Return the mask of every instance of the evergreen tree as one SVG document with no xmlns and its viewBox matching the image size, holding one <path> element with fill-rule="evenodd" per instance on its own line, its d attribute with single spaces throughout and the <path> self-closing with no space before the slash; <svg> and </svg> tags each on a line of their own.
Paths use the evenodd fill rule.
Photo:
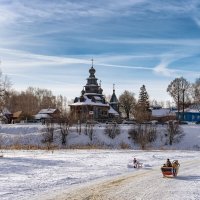
<svg viewBox="0 0 200 200">
<path fill-rule="evenodd" d="M 150 113 L 151 115 L 150 111 L 149 106 L 150 108 L 149 96 L 146 90 L 145 85 L 142 85 L 142 87 L 140 89 L 139 97 L 138 102 L 135 108 L 134 112 L 134 116 L 136 120 L 140 123 L 146 121 L 150 119 Z"/>
<path fill-rule="evenodd" d="M 142 85 L 141 89 L 140 87 L 140 92 L 138 102 L 139 106 L 144 109 L 144 111 L 150 110 L 149 109 L 149 104 L 150 106 L 149 100 L 149 96 L 146 90 L 145 85 Z"/>
</svg>

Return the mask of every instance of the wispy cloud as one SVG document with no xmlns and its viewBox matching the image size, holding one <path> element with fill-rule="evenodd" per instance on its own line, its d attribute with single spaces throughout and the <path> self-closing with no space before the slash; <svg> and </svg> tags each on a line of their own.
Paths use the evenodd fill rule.
<svg viewBox="0 0 200 200">
<path fill-rule="evenodd" d="M 169 66 L 171 64 L 174 62 L 179 60 L 183 58 L 188 56 L 186 53 L 186 55 L 183 53 L 173 52 L 175 53 L 167 54 L 168 55 L 164 54 L 161 57 L 160 63 L 156 66 L 153 69 L 153 70 L 155 73 L 160 75 L 172 77 L 177 76 L 177 74 L 178 70 L 176 69 L 170 69 Z"/>
<path fill-rule="evenodd" d="M 95 66 L 100 66 L 125 69 L 140 70 L 145 70 L 154 72 L 161 75 L 167 76 L 174 75 L 180 72 L 193 72 L 193 71 L 168 68 L 170 64 L 181 59 L 192 56 L 192 54 L 181 53 L 175 52 L 163 54 L 135 55 L 105 55 L 97 56 L 97 60 L 95 60 Z M 35 54 L 28 52 L 16 50 L 0 48 L 1 62 L 1 66 L 7 71 L 10 69 L 15 69 L 19 70 L 20 69 L 35 68 L 45 66 L 61 66 L 65 65 L 67 66 L 71 64 L 80 64 L 91 65 L 91 61 L 92 55 L 85 55 L 84 58 L 75 58 L 67 56 L 66 57 L 62 56 L 51 56 L 45 55 Z M 112 64 L 112 59 L 113 61 L 116 57 L 118 62 L 122 62 L 127 63 L 128 60 L 133 59 L 139 59 L 143 60 L 145 58 L 154 58 L 157 57 L 160 61 L 160 63 L 154 67 L 152 66 L 139 66 L 120 64 L 122 65 L 116 64 Z M 102 61 L 108 61 L 106 63 Z"/>
<path fill-rule="evenodd" d="M 19 0 L 14 1 L 10 1 L 6 3 L 0 3 L 0 11 L 2 11 L 0 17 L 0 23 L 7 23 L 7 24 L 15 22 L 20 23 L 32 23 L 46 21 L 50 22 L 50 19 L 54 18 L 53 19 L 58 22 L 68 20 L 68 23 L 80 18 L 88 17 L 92 22 L 92 18 L 101 20 L 107 18 L 126 15 L 132 15 L 149 14 L 149 11 L 159 13 L 167 12 L 171 14 L 185 14 L 189 15 L 193 13 L 198 10 L 199 0 L 169 1 L 165 1 L 167 2 L 156 0 L 149 1 L 147 0 L 128 0 L 124 1 L 118 0 L 112 1 L 114 0 L 89 1 L 65 1 L 59 0 L 55 2 L 53 1 L 44 1 L 37 0 L 33 1 Z M 163 15 L 160 17 L 170 17 L 170 15 Z"/>
<path fill-rule="evenodd" d="M 99 66 L 111 67 L 115 68 L 128 69 L 143 70 L 153 70 L 151 68 L 139 66 L 135 66 L 121 65 L 108 64 L 102 63 L 98 63 L 97 61 L 96 65 Z"/>
<path fill-rule="evenodd" d="M 0 25 L 6 25 L 7 23 L 11 23 L 15 21 L 16 21 L 19 16 L 19 15 L 14 12 L 13 12 L 9 10 L 5 8 L 7 7 L 1 6 L 0 7 L 0 14 L 1 12 L 0 17 Z"/>
<path fill-rule="evenodd" d="M 149 84 L 154 80 L 160 80 L 160 91 L 163 87 L 161 79 L 166 81 L 170 80 L 176 76 L 185 76 L 191 79 L 200 75 L 197 67 L 199 66 L 200 22 L 199 8 L 200 4 L 199 0 L 181 0 L 177 1 L 171 0 L 166 1 L 154 0 L 128 0 L 72 1 L 59 0 L 55 1 L 46 1 L 36 0 L 32 1 L 22 0 L 2 0 L 0 3 L 0 59 L 2 62 L 0 66 L 3 72 L 11 76 L 16 88 L 24 81 L 23 85 L 37 85 L 43 87 L 67 89 L 72 96 L 74 86 L 76 92 L 73 96 L 79 94 L 81 85 L 85 80 L 88 74 L 88 69 L 91 65 L 91 58 L 95 58 L 94 65 L 98 69 L 102 70 L 103 78 L 105 77 L 104 83 L 118 80 L 121 85 L 128 87 L 124 82 L 126 80 L 139 87 L 144 82 Z M 195 20 L 193 24 L 191 20 Z M 65 85 L 69 85 L 70 89 Z"/>
<path fill-rule="evenodd" d="M 161 60 L 159 64 L 153 68 L 153 71 L 157 74 L 169 77 L 175 77 L 184 75 L 194 77 L 194 76 L 198 76 L 200 74 L 200 70 L 199 72 L 195 70 L 194 71 L 190 70 L 180 69 L 170 67 L 171 64 L 173 67 L 173 63 L 178 61 L 182 59 L 194 56 L 192 53 L 193 52 L 187 53 L 174 52 L 174 54 L 170 54 L 164 55 L 161 56 Z M 195 75 L 194 73 L 195 71 Z"/>
<path fill-rule="evenodd" d="M 194 18 L 193 18 L 197 25 L 200 27 L 200 17 L 195 16 Z"/>
<path fill-rule="evenodd" d="M 4 15 L 1 15 L 0 22 L 5 22 L 5 19 L 7 19 L 7 23 L 11 23 L 15 20 L 21 20 L 17 23 L 31 22 L 35 22 L 39 20 L 42 21 L 49 21 L 52 17 L 55 20 L 60 21 L 68 19 L 69 20 L 73 18 L 82 17 L 99 17 L 103 18 L 111 16 L 118 14 L 122 15 L 124 14 L 117 11 L 127 8 L 146 2 L 146 0 L 130 0 L 124 1 L 116 0 L 114 4 L 113 1 L 103 0 L 101 2 L 79 1 L 78 2 L 74 1 L 65 1 L 59 0 L 55 2 L 49 1 L 42 2 L 38 0 L 34 1 L 19 0 L 15 0 L 17 1 L 12 1 L 8 4 L 0 4 L 0 10 L 4 11 Z"/>
<path fill-rule="evenodd" d="M 0 58 L 2 62 L 2 66 L 6 65 L 7 68 L 12 67 L 19 69 L 19 68 L 30 67 L 34 67 L 46 65 L 53 65 L 76 64 L 87 64 L 91 63 L 91 61 L 82 59 L 65 57 L 51 56 L 35 54 L 23 51 L 21 51 L 9 49 L 0 48 L 0 52 L 1 58 Z"/>
<path fill-rule="evenodd" d="M 175 72 L 177 71 L 175 70 L 169 69 L 168 66 L 170 62 L 171 61 L 164 60 L 166 61 L 162 60 L 164 61 L 160 61 L 162 62 L 160 63 L 155 67 L 154 66 L 153 71 L 157 74 L 166 76 L 170 76 L 169 77 L 173 75 L 174 77 L 174 75 L 176 76 Z"/>
<path fill-rule="evenodd" d="M 111 39 L 113 38 L 107 39 L 96 39 L 88 38 L 88 40 L 92 40 L 97 42 L 101 42 L 117 44 L 138 44 L 155 45 L 172 45 L 189 46 L 199 46 L 200 40 L 200 39 L 151 39 L 147 38 L 129 39 L 125 38 Z"/>
</svg>

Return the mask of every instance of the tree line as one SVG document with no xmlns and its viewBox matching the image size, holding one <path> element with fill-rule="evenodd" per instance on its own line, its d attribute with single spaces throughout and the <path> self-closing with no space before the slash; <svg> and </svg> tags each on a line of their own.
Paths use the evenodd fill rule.
<svg viewBox="0 0 200 200">
<path fill-rule="evenodd" d="M 62 113 L 66 113 L 67 111 L 67 98 L 61 95 L 56 96 L 54 95 L 53 94 L 51 90 L 38 88 L 30 87 L 29 87 L 24 91 L 20 91 L 20 92 L 13 89 L 10 81 L 7 76 L 3 76 L 3 75 L 0 71 L 0 109 L 1 111 L 6 107 L 9 111 L 13 113 L 19 111 L 23 111 L 23 114 L 22 119 L 32 119 L 34 115 L 40 111 L 41 109 L 48 108 L 55 108 L 59 109 Z"/>
<path fill-rule="evenodd" d="M 192 105 L 197 109 L 200 111 L 200 78 L 197 78 L 194 83 L 191 83 L 184 78 L 185 77 L 181 77 L 179 78 L 175 78 L 175 79 L 171 81 L 166 90 L 168 93 L 172 98 L 178 111 L 178 112 L 183 111 L 191 105 Z M 149 96 L 147 91 L 145 85 L 141 86 L 139 96 L 137 101 L 134 93 L 126 90 L 119 96 L 120 109 L 122 113 L 124 113 L 129 120 L 131 114 L 132 115 L 133 115 L 138 122 L 144 121 L 148 121 L 150 118 L 150 106 L 157 105 L 158 105 L 157 101 L 155 99 L 154 101 L 150 103 Z M 170 107 L 170 103 L 168 103 L 169 108 Z"/>
<path fill-rule="evenodd" d="M 47 108 L 49 107 L 54 108 L 58 108 L 62 114 L 66 114 L 67 110 L 67 98 L 61 95 L 55 96 L 51 90 L 43 89 L 39 88 L 29 87 L 24 91 L 16 91 L 11 87 L 11 83 L 7 76 L 3 76 L 2 72 L 0 72 L 0 107 L 1 111 L 5 106 L 13 113 L 17 111 L 22 110 L 25 119 L 29 119 L 33 117 L 37 112 L 43 108 Z M 197 78 L 195 82 L 191 83 L 183 77 L 179 77 L 181 78 L 176 78 L 172 81 L 171 81 L 166 90 L 173 99 L 178 111 L 183 110 L 192 104 L 200 110 L 199 103 L 200 105 L 200 78 Z M 139 96 L 137 101 L 133 92 L 125 90 L 119 97 L 119 104 L 120 112 L 122 113 L 129 119 L 131 114 L 136 118 L 138 122 L 147 121 L 150 117 L 150 104 L 157 104 L 156 100 L 150 103 L 149 96 L 145 85 L 141 86 Z"/>
<path fill-rule="evenodd" d="M 57 96 L 53 95 L 52 91 L 45 89 L 29 87 L 24 91 L 19 92 L 11 88 L 11 84 L 8 78 L 0 73 L 0 105 L 2 110 L 6 106 L 11 112 L 15 112 L 21 110 L 23 111 L 23 117 L 26 119 L 30 119 L 41 109 L 50 107 L 53 108 L 57 108 L 61 111 L 62 115 L 57 122 L 59 126 L 58 128 L 61 134 L 62 145 L 67 145 L 67 137 L 69 133 L 69 128 L 73 125 L 73 120 L 69 113 L 67 113 L 67 99 L 61 95 Z M 129 119 L 132 114 L 138 123 L 129 130 L 129 136 L 134 142 L 140 145 L 142 149 L 145 149 L 147 144 L 156 141 L 157 133 L 156 127 L 146 124 L 142 124 L 142 122 L 150 120 L 151 114 L 149 96 L 145 85 L 142 85 L 140 89 L 138 100 L 136 100 L 134 93 L 126 90 L 119 96 L 120 111 Z M 182 108 L 183 110 L 191 104 L 196 105 L 200 104 L 200 78 L 196 79 L 195 83 L 191 84 L 184 77 L 173 79 L 166 90 L 173 99 L 179 112 Z M 172 145 L 172 143 L 180 140 L 184 135 L 177 123 L 173 122 L 168 122 L 167 128 L 165 136 L 168 144 Z M 46 144 L 50 147 L 53 142 L 55 127 L 52 121 L 46 122 L 46 130 L 42 142 Z M 120 129 L 117 123 L 112 124 L 108 124 L 105 129 L 105 134 L 113 139 L 120 134 Z M 86 124 L 84 130 L 85 134 L 89 135 L 91 142 L 93 139 L 94 130 L 93 129 L 94 124 Z M 81 134 L 81 126 L 77 127 L 77 132 Z"/>
</svg>

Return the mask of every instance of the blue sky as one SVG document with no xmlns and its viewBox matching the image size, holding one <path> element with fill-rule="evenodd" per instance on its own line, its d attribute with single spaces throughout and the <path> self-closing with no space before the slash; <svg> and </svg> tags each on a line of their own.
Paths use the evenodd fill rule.
<svg viewBox="0 0 200 200">
<path fill-rule="evenodd" d="M 96 77 L 102 81 L 102 87 L 106 96 L 112 94 L 112 85 L 115 84 L 116 92 L 118 96 L 125 90 L 129 90 L 135 93 L 137 99 L 141 85 L 145 84 L 151 100 L 165 101 L 171 99 L 166 91 L 168 84 L 175 78 L 182 76 L 191 82 L 200 77 L 200 0 L 170 0 L 166 1 L 158 0 L 84 0 L 57 0 L 53 1 L 37 0 L 0 0 L 0 57 L 1 63 L 0 67 L 3 73 L 9 76 L 15 90 L 24 90 L 29 86 L 44 88 L 52 90 L 55 95 L 60 94 L 66 96 L 69 100 L 79 95 L 82 88 L 86 83 L 86 79 L 89 75 L 88 71 L 91 66 L 91 59 L 94 58 L 94 66 L 96 70 Z"/>
</svg>

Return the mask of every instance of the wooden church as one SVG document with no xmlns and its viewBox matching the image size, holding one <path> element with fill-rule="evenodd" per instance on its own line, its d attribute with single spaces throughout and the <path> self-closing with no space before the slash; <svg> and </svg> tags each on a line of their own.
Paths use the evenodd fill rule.
<svg viewBox="0 0 200 200">
<path fill-rule="evenodd" d="M 87 82 L 82 91 L 81 92 L 81 96 L 74 99 L 74 103 L 70 104 L 70 108 L 73 118 L 79 120 L 82 122 L 89 120 L 93 120 L 97 121 L 104 122 L 111 118 L 115 118 L 119 117 L 118 102 L 117 98 L 115 94 L 115 90 L 113 88 L 113 94 L 111 98 L 111 103 L 109 104 L 106 100 L 104 95 L 103 94 L 103 89 L 101 88 L 101 84 L 98 84 L 97 81 L 98 80 L 95 76 L 96 71 L 93 66 L 92 62 L 92 66 L 89 70 L 89 77 L 87 78 Z"/>
</svg>

